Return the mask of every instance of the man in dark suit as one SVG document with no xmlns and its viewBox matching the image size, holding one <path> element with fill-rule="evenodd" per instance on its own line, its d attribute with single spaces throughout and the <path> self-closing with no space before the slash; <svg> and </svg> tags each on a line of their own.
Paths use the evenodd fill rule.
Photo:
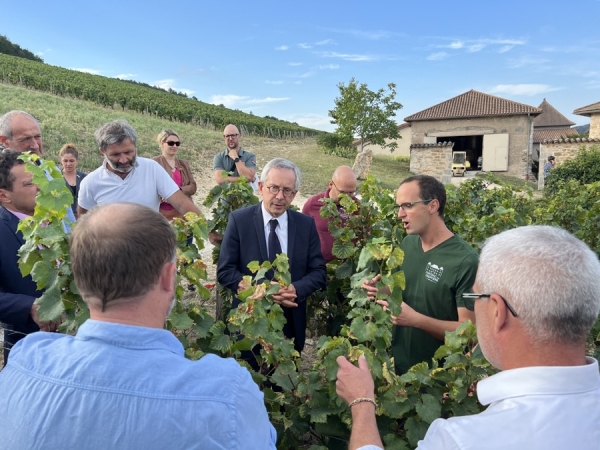
<svg viewBox="0 0 600 450">
<path fill-rule="evenodd" d="M 267 163 L 262 172 L 259 187 L 263 201 L 259 204 L 231 212 L 221 247 L 217 273 L 218 282 L 236 293 L 245 287 L 242 280 L 243 276 L 252 274 L 246 265 L 253 261 L 263 262 L 270 259 L 270 252 L 275 249 L 288 255 L 292 282 L 287 288 L 282 288 L 274 297 L 274 301 L 282 306 L 287 322 L 283 330 L 286 337 L 294 339 L 295 349 L 301 353 L 305 342 L 306 316 L 306 298 L 313 292 L 326 286 L 326 271 L 325 262 L 320 249 L 320 242 L 313 218 L 288 209 L 294 199 L 300 185 L 300 173 L 298 168 L 291 162 L 282 158 L 276 158 Z M 240 303 L 236 297 L 233 303 L 234 308 Z"/>
<path fill-rule="evenodd" d="M 38 291 L 30 275 L 23 276 L 18 267 L 18 250 L 24 243 L 22 233 L 17 230 L 20 219 L 33 215 L 38 187 L 32 183 L 32 174 L 25 171 L 25 162 L 18 159 L 19 153 L 6 150 L 0 153 L 0 322 L 4 324 L 4 358 L 6 362 L 11 347 L 27 334 L 41 329 L 45 331 L 54 331 L 56 327 L 53 323 L 39 321 L 36 312 L 37 306 L 33 302 L 43 293 Z"/>
</svg>

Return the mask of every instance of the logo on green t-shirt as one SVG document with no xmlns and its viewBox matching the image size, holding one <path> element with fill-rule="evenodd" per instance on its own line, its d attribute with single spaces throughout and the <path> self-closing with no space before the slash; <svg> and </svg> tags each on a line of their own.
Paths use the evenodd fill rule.
<svg viewBox="0 0 600 450">
<path fill-rule="evenodd" d="M 444 269 L 443 267 L 439 267 L 435 264 L 428 262 L 427 266 L 426 267 L 425 276 L 427 280 L 437 283 L 441 277 L 443 273 Z"/>
</svg>

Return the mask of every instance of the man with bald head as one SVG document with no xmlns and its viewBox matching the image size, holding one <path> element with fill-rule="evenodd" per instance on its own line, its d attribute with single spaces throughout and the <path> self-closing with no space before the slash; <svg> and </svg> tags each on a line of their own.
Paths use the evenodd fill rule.
<svg viewBox="0 0 600 450">
<path fill-rule="evenodd" d="M 191 449 L 219 448 L 238 449 L 248 448 L 275 449 L 276 433 L 269 421 L 262 394 L 246 369 L 232 359 L 225 359 L 209 354 L 196 361 L 185 359 L 183 346 L 175 336 L 162 327 L 174 304 L 176 280 L 176 236 L 168 221 L 159 212 L 135 203 L 111 203 L 92 209 L 78 221 L 70 240 L 71 266 L 78 289 L 89 308 L 90 318 L 79 329 L 76 336 L 42 332 L 29 335 L 14 346 L 7 365 L 0 373 L 0 392 L 11 394 L 0 396 L 0 447 L 14 449 L 80 448 L 131 449 L 162 449 L 172 447 Z"/>
<path fill-rule="evenodd" d="M 228 182 L 235 182 L 240 176 L 244 176 L 248 182 L 254 185 L 256 177 L 256 157 L 253 153 L 243 150 L 240 143 L 240 133 L 238 129 L 235 125 L 229 124 L 224 128 L 224 137 L 227 148 L 214 156 L 214 176 L 216 181 L 219 185 Z"/>
<path fill-rule="evenodd" d="M 317 194 L 306 201 L 301 212 L 314 218 L 319 236 L 321 245 L 321 251 L 327 263 L 336 258 L 332 255 L 332 248 L 334 239 L 329 230 L 329 220 L 321 217 L 320 210 L 323 205 L 322 198 L 330 198 L 338 203 L 338 211 L 343 220 L 347 219 L 347 214 L 339 204 L 339 198 L 342 193 L 353 198 L 356 192 L 357 186 L 357 180 L 355 174 L 349 166 L 343 165 L 336 168 L 329 183 L 328 189 L 324 192 Z"/>
<path fill-rule="evenodd" d="M 0 117 L 0 143 L 3 147 L 20 153 L 29 151 L 42 157 L 43 147 L 41 131 L 39 124 L 35 118 L 27 112 L 18 110 L 11 110 Z"/>
</svg>

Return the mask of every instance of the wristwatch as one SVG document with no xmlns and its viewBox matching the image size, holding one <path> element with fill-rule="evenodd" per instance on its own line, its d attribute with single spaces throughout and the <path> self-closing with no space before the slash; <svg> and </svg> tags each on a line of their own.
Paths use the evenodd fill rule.
<svg viewBox="0 0 600 450">
<path fill-rule="evenodd" d="M 234 163 L 238 163 L 240 160 L 240 158 L 238 157 L 233 160 Z"/>
</svg>

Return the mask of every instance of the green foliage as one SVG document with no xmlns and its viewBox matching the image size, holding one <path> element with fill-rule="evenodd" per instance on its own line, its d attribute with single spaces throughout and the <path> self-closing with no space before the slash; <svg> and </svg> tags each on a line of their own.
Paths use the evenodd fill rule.
<svg viewBox="0 0 600 450">
<path fill-rule="evenodd" d="M 202 102 L 173 91 L 168 91 L 141 83 L 104 77 L 48 65 L 38 62 L 12 56 L 0 54 L 1 81 L 5 83 L 18 84 L 29 88 L 93 102 L 105 107 L 132 111 L 174 121 L 186 123 L 210 125 L 220 130 L 230 123 L 236 123 L 245 133 L 278 138 L 315 136 L 321 133 L 286 121 L 268 119 Z"/>
<path fill-rule="evenodd" d="M 386 90 L 382 88 L 376 91 L 371 91 L 365 83 L 358 83 L 353 77 L 346 87 L 343 83 L 338 84 L 340 95 L 335 101 L 335 108 L 329 111 L 332 125 L 337 123 L 338 127 L 335 133 L 342 138 L 351 138 L 356 135 L 361 141 L 360 150 L 362 152 L 363 145 L 367 142 L 389 148 L 392 152 L 397 146 L 396 140 L 400 137 L 397 125 L 393 119 L 396 112 L 403 106 L 394 100 L 396 95 L 395 84 L 389 83 Z M 392 141 L 386 143 L 386 139 Z"/>
<path fill-rule="evenodd" d="M 351 145 L 353 140 L 351 136 L 341 136 L 337 134 L 326 133 L 317 138 L 317 143 L 324 153 L 326 154 L 338 156 L 345 158 L 352 159 L 356 156 L 356 148 Z"/>
<path fill-rule="evenodd" d="M 570 232 L 590 246 L 596 253 L 600 254 L 600 181 L 588 184 L 583 184 L 576 180 L 571 180 L 565 183 L 557 183 L 553 195 L 545 197 L 538 205 L 534 213 L 538 221 L 545 224 L 561 227 Z"/>
<path fill-rule="evenodd" d="M 532 215 L 533 210 L 532 191 L 529 187 L 514 188 L 510 186 L 498 184 L 498 180 L 492 177 L 482 178 L 476 177 L 461 183 L 459 187 L 448 185 L 447 190 L 447 202 L 444 216 L 447 227 L 478 250 L 487 238 L 506 230 L 517 227 L 531 224 L 533 220 Z M 499 185 L 494 188 L 491 183 Z"/>
<path fill-rule="evenodd" d="M 545 181 L 544 194 L 549 197 L 555 194 L 564 184 L 571 180 L 575 180 L 583 184 L 588 184 L 600 181 L 600 148 L 595 145 L 588 147 L 582 144 L 578 153 L 574 158 L 568 160 L 551 170 L 549 175 Z"/>
<path fill-rule="evenodd" d="M 13 43 L 4 35 L 0 35 L 0 53 L 13 56 L 27 59 L 38 62 L 43 63 L 42 59 L 34 54 L 30 51 L 22 48 L 18 45 Z"/>
</svg>

